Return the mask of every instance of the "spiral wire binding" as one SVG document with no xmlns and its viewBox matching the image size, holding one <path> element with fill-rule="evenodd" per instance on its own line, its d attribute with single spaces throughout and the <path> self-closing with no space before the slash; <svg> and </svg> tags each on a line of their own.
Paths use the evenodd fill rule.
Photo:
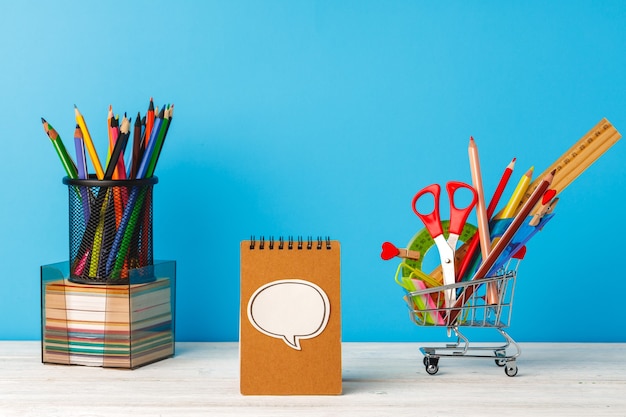
<svg viewBox="0 0 626 417">
<path fill-rule="evenodd" d="M 317 236 L 315 248 L 321 251 L 324 247 L 328 250 L 332 249 L 331 241 L 329 236 L 325 236 L 327 237 Z M 307 236 L 306 249 L 311 251 L 314 247 L 314 240 L 312 236 Z M 278 239 L 277 249 L 282 251 L 285 247 L 285 238 L 281 235 Z M 287 236 L 287 250 L 293 250 L 294 246 L 294 240 L 293 236 Z M 264 250 L 265 248 L 266 241 L 264 236 L 260 236 L 258 243 L 258 250 Z M 273 251 L 276 241 L 274 236 L 270 236 L 268 240 L 268 249 Z M 297 249 L 301 251 L 304 247 L 304 240 L 302 236 L 297 236 Z M 251 236 L 249 248 L 253 251 L 257 246 L 257 241 L 255 236 Z"/>
</svg>

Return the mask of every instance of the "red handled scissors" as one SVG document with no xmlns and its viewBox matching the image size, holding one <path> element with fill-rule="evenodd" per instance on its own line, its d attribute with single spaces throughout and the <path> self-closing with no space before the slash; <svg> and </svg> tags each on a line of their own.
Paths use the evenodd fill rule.
<svg viewBox="0 0 626 417">
<path fill-rule="evenodd" d="M 450 203 L 450 214 L 449 235 L 447 240 L 444 238 L 439 211 L 439 205 L 441 190 L 440 184 L 433 184 L 426 187 L 419 191 L 414 197 L 412 201 L 412 208 L 416 215 L 421 219 L 429 233 L 434 240 L 439 252 L 442 268 L 444 285 L 453 284 L 456 282 L 455 262 L 455 252 L 459 237 L 463 229 L 469 215 L 477 201 L 477 194 L 473 187 L 464 183 L 456 181 L 450 181 L 446 185 Z M 419 212 L 416 205 L 418 200 L 426 194 L 432 194 L 434 198 L 434 208 L 432 212 L 425 214 Z M 454 198 L 457 191 L 463 188 L 467 189 L 471 191 L 472 199 L 468 206 L 459 209 L 455 204 Z M 446 290 L 446 301 L 448 306 L 452 306 L 455 300 L 456 296 L 455 292 L 451 290 Z"/>
</svg>

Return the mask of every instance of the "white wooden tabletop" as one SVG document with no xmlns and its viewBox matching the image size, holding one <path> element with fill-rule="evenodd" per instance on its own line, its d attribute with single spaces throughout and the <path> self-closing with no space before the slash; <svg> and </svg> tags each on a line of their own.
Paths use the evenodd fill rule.
<svg viewBox="0 0 626 417">
<path fill-rule="evenodd" d="M 626 416 L 626 344 L 557 344 L 521 343 L 522 355 L 517 361 L 519 372 L 516 377 L 508 377 L 491 359 L 459 358 L 440 358 L 438 374 L 431 376 L 425 372 L 418 343 L 343 343 L 343 396 L 243 396 L 239 393 L 238 343 L 177 343 L 175 357 L 131 371 L 77 366 L 45 365 L 40 362 L 40 342 L 0 342 L 0 417 L 25 416 L 91 417 L 110 416 L 295 416 L 409 416 L 414 417 L 439 416 Z"/>
</svg>

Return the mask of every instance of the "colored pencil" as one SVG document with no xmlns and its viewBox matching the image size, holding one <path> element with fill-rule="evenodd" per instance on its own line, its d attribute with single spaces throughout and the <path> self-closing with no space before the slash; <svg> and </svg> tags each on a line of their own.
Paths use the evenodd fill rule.
<svg viewBox="0 0 626 417">
<path fill-rule="evenodd" d="M 78 178 L 81 179 L 87 179 L 88 177 L 86 158 L 83 137 L 80 127 L 76 124 L 74 136 L 76 154 Z M 87 187 L 82 186 L 78 186 L 81 197 L 85 224 L 87 224 L 90 214 L 90 201 L 89 197 L 91 193 Z"/>
<path fill-rule="evenodd" d="M 114 149 L 120 133 L 119 128 L 119 119 L 115 117 L 111 117 L 108 132 L 110 140 L 110 147 L 107 158 L 104 180 L 118 179 L 117 170 L 117 164 L 115 163 L 111 164 L 112 157 L 112 153 Z M 112 168 L 110 175 L 106 175 L 110 168 Z"/>
<path fill-rule="evenodd" d="M 84 142 L 82 132 L 78 124 L 76 124 L 74 136 L 75 144 L 76 155 L 77 165 L 77 173 L 79 179 L 88 179 L 88 174 L 86 158 Z"/>
<path fill-rule="evenodd" d="M 170 113 L 169 108 L 165 110 L 162 110 L 159 116 L 162 120 L 161 127 L 160 125 L 159 130 L 154 147 L 150 160 L 150 162 L 147 168 L 147 173 L 146 177 L 148 178 L 153 176 L 160 154 L 163 145 L 165 140 L 166 133 L 168 129 L 170 118 Z"/>
<path fill-rule="evenodd" d="M 141 157 L 142 124 L 140 112 L 138 112 L 136 118 L 134 127 L 133 140 L 132 155 L 130 163 L 129 176 L 130 179 L 135 179 L 138 167 L 139 161 Z"/>
<path fill-rule="evenodd" d="M 43 126 L 44 130 L 48 136 L 53 145 L 60 160 L 69 178 L 74 179 L 78 178 L 78 172 L 76 166 L 74 162 L 68 153 L 57 131 L 42 117 L 41 119 Z"/>
<path fill-rule="evenodd" d="M 509 201 L 505 207 L 496 217 L 496 219 L 509 218 L 514 217 L 517 208 L 519 203 L 530 184 L 534 168 L 535 167 L 531 167 L 520 179 Z"/>
<path fill-rule="evenodd" d="M 485 202 L 485 194 L 482 181 L 479 158 L 477 146 L 472 136 L 470 139 L 468 149 L 472 182 L 477 195 L 477 200 L 476 207 L 479 238 L 482 256 L 484 260 L 491 250 L 491 243 L 490 239 L 488 219 Z"/>
<path fill-rule="evenodd" d="M 101 180 L 104 178 L 104 172 L 90 134 L 83 116 L 75 105 L 75 115 L 76 121 L 80 128 L 83 134 L 83 138 L 91 160 L 93 165 L 96 172 L 96 177 Z"/>
<path fill-rule="evenodd" d="M 489 205 L 487 209 L 487 214 L 490 219 L 493 214 L 497 206 L 506 187 L 514 169 L 516 158 L 513 158 L 511 162 L 507 165 L 495 191 L 492 197 Z"/>
<path fill-rule="evenodd" d="M 166 137 L 173 118 L 174 104 L 173 104 L 168 108 L 169 112 L 168 121 L 166 125 L 163 139 L 163 143 L 161 143 L 154 166 L 152 170 L 153 173 L 154 171 L 157 163 L 158 163 L 163 146 Z"/>
<path fill-rule="evenodd" d="M 145 137 L 143 145 L 144 152 L 148 145 L 151 136 L 155 121 L 155 111 L 153 99 L 151 96 L 149 104 L 149 107 L 146 114 L 145 131 Z"/>
<path fill-rule="evenodd" d="M 151 135 L 146 148 L 143 155 L 142 154 L 142 159 L 138 169 L 137 178 L 148 178 L 148 169 L 151 163 L 155 148 L 158 141 L 157 139 L 164 117 L 164 110 L 162 109 L 158 116 L 155 120 Z"/>
<path fill-rule="evenodd" d="M 93 237 L 91 240 L 91 257 L 89 270 L 89 274 L 92 278 L 98 276 L 99 266 L 102 252 L 101 249 L 104 237 L 105 225 L 105 221 L 107 217 L 108 208 L 112 195 L 109 188 L 100 187 L 98 197 L 103 196 L 104 198 L 100 205 L 95 206 L 100 211 L 93 214 L 90 219 L 98 219 Z M 97 199 L 97 205 L 99 199 Z"/>
<path fill-rule="evenodd" d="M 108 165 L 112 151 L 113 151 L 115 140 L 113 136 L 112 128 L 112 123 L 114 118 L 114 114 L 112 110 L 112 105 L 109 106 L 107 117 L 107 132 L 109 141 L 108 144 L 107 155 L 105 165 L 109 166 Z"/>
<path fill-rule="evenodd" d="M 119 132 L 119 137 L 116 138 L 114 147 L 105 174 L 104 179 L 108 180 L 112 179 L 115 171 L 118 167 L 118 163 L 121 157 L 122 158 L 126 148 L 129 136 L 130 121 L 124 116 Z M 116 134 L 114 131 L 114 135 Z"/>
<path fill-rule="evenodd" d="M 128 123 L 125 141 L 123 148 L 117 160 L 117 166 L 115 171 L 117 178 L 123 180 L 127 179 L 126 166 L 125 168 L 124 157 L 125 151 L 130 134 L 130 119 L 127 119 L 125 112 L 122 123 L 123 124 L 125 119 Z M 118 135 L 118 142 L 121 135 L 121 132 L 119 137 Z M 119 129 L 121 130 L 121 126 Z"/>
</svg>

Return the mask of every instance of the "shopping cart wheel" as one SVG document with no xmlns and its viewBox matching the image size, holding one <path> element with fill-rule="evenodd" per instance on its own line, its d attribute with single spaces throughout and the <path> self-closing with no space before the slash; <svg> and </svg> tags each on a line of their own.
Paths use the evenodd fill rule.
<svg viewBox="0 0 626 417">
<path fill-rule="evenodd" d="M 505 358 L 503 357 L 506 355 L 505 351 L 495 351 L 495 357 L 496 355 L 497 359 L 495 359 L 495 364 L 500 367 L 504 367 L 505 366 L 507 362 Z"/>
<path fill-rule="evenodd" d="M 438 371 L 438 366 L 436 365 L 430 364 L 426 366 L 426 372 L 431 375 L 435 375 Z"/>
<path fill-rule="evenodd" d="M 507 362 L 505 367 L 504 370 L 506 375 L 510 377 L 513 377 L 517 375 L 518 371 L 518 369 L 515 363 L 515 361 L 511 361 Z"/>
<path fill-rule="evenodd" d="M 438 372 L 438 362 L 439 358 L 437 357 L 425 357 L 424 363 L 427 374 L 434 375 Z"/>
</svg>

